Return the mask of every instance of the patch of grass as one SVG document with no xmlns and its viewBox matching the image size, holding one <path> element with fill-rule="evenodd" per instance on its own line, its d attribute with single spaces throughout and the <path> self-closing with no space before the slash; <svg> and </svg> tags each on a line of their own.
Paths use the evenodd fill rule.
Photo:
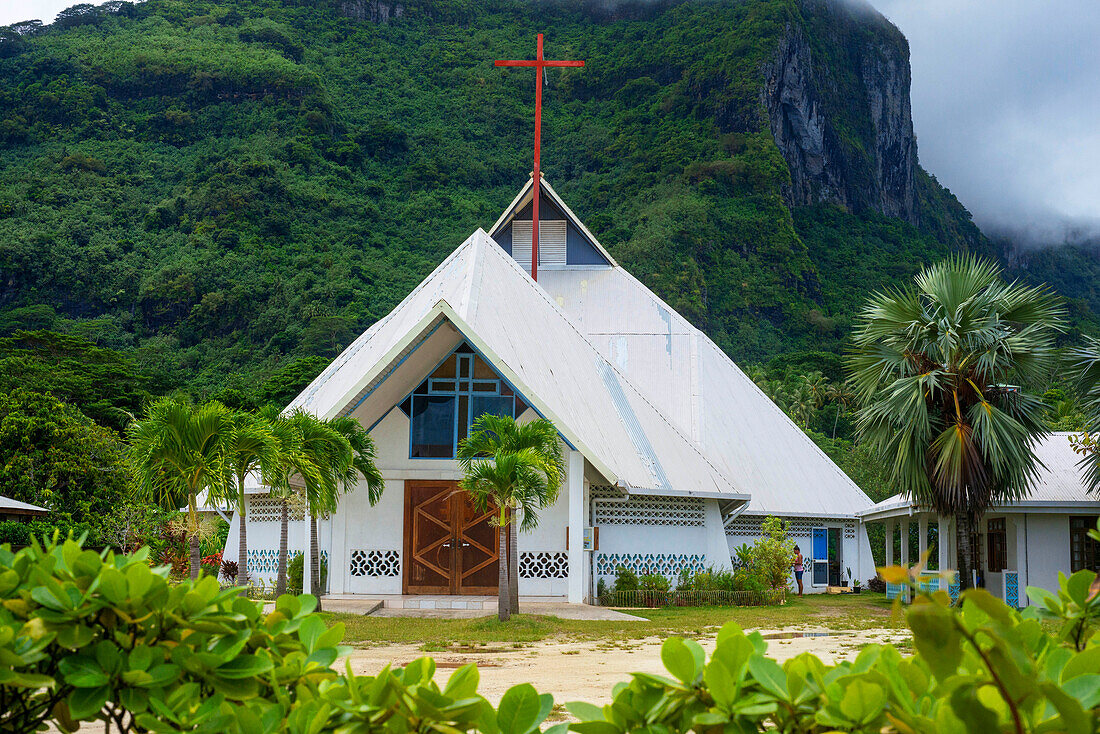
<svg viewBox="0 0 1100 734">
<path fill-rule="evenodd" d="M 454 619 L 404 617 L 378 617 L 349 614 L 331 614 L 327 622 L 343 621 L 346 627 L 345 643 L 354 645 L 415 644 L 425 651 L 443 650 L 458 646 L 484 645 L 491 643 L 527 643 L 550 639 L 593 640 L 607 645 L 650 637 L 686 636 L 703 637 L 711 635 L 725 623 L 732 621 L 747 629 L 805 628 L 810 627 L 842 631 L 903 626 L 892 617 L 891 605 L 881 593 L 854 595 L 792 597 L 785 605 L 769 607 L 685 607 L 621 611 L 642 618 L 637 622 L 594 620 L 566 620 L 551 616 L 517 615 L 502 623 L 493 617 Z"/>
</svg>

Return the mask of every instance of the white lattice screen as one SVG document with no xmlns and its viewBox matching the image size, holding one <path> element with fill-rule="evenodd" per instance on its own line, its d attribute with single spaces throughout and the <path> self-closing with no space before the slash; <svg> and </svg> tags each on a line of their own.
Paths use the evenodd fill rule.
<svg viewBox="0 0 1100 734">
<path fill-rule="evenodd" d="M 625 502 L 595 500 L 595 524 L 600 525 L 644 525 L 667 526 L 704 526 L 705 522 L 704 502 L 701 498 L 681 497 L 666 497 L 632 496 Z"/>
<path fill-rule="evenodd" d="M 742 515 L 729 524 L 726 528 L 726 535 L 731 536 L 758 536 L 762 534 L 762 525 L 765 518 L 760 516 Z M 826 526 L 829 521 L 810 517 L 782 517 L 784 521 L 788 523 L 788 533 L 791 537 L 808 538 L 812 537 L 812 528 Z M 845 521 L 843 525 L 844 537 L 853 540 L 856 536 L 855 521 Z"/>
<path fill-rule="evenodd" d="M 254 496 L 248 498 L 248 522 L 281 522 L 281 500 L 267 497 L 258 497 Z M 302 521 L 304 517 L 304 508 L 291 503 L 288 507 L 288 519 L 292 521 Z"/>
<path fill-rule="evenodd" d="M 350 575 L 354 577 L 395 577 L 400 575 L 400 553 L 395 550 L 368 550 L 356 549 L 351 551 L 350 566 Z"/>
<path fill-rule="evenodd" d="M 639 575 L 650 574 L 658 574 L 672 578 L 677 576 L 685 569 L 698 572 L 706 569 L 706 555 L 700 554 L 598 553 L 597 558 L 597 574 L 603 576 L 614 575 L 620 566 L 625 567 Z"/>
<path fill-rule="evenodd" d="M 518 567 L 520 578 L 537 579 L 548 579 L 552 578 L 561 579 L 568 578 L 568 556 L 566 552 L 520 552 Z"/>
</svg>

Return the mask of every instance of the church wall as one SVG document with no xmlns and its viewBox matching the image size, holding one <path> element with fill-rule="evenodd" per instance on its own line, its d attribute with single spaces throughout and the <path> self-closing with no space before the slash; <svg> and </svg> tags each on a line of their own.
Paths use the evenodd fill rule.
<svg viewBox="0 0 1100 734">
<path fill-rule="evenodd" d="M 250 494 L 246 499 L 246 511 L 253 519 L 247 523 L 247 541 L 249 556 L 248 573 L 254 584 L 261 581 L 268 586 L 274 585 L 277 575 L 277 556 L 280 545 L 281 525 L 272 502 L 265 497 Z M 298 550 L 302 549 L 307 536 L 303 520 L 295 520 L 292 511 L 288 525 L 288 559 Z M 230 529 L 223 552 L 223 560 L 238 561 L 239 539 L 239 518 L 234 511 L 230 524 Z M 256 513 L 257 505 L 264 504 L 262 513 Z M 264 517 L 263 521 L 256 521 L 255 517 Z"/>
<path fill-rule="evenodd" d="M 841 572 L 844 576 L 844 585 L 848 583 L 844 569 L 851 568 L 854 577 L 858 576 L 865 585 L 875 573 L 866 527 L 857 521 L 833 518 L 783 517 L 790 525 L 789 535 L 800 548 L 807 561 L 803 578 L 804 593 L 825 593 L 826 586 L 813 586 L 809 561 L 812 556 L 812 527 L 841 528 L 840 562 Z M 760 526 L 766 516 L 745 513 L 730 524 L 726 531 L 726 537 L 731 556 L 736 557 L 736 548 L 743 544 L 752 545 L 761 536 Z M 790 577 L 790 588 L 796 589 L 793 572 Z"/>
<path fill-rule="evenodd" d="M 404 484 L 406 480 L 459 480 L 462 475 L 457 462 L 450 459 L 411 459 L 408 446 L 409 420 L 402 411 L 396 409 L 389 412 L 371 431 L 376 446 L 378 466 L 387 483 L 379 504 L 370 507 L 365 484 L 343 498 L 337 514 L 319 529 L 320 542 L 333 558 L 344 559 L 331 564 L 329 593 L 368 594 L 400 594 L 404 569 Z M 541 512 L 539 525 L 531 533 L 520 533 L 519 548 L 524 569 L 521 573 L 520 593 L 525 596 L 566 596 L 569 582 L 565 575 L 566 528 L 568 523 L 567 480 L 556 503 Z M 519 420 L 525 422 L 538 416 L 530 409 Z M 538 578 L 523 578 L 526 573 L 536 574 Z"/>
</svg>

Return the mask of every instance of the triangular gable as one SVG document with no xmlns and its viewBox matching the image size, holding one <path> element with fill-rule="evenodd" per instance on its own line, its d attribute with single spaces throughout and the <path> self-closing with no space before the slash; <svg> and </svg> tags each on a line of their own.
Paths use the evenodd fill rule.
<svg viewBox="0 0 1100 734">
<path fill-rule="evenodd" d="M 548 220 L 565 219 L 569 228 L 568 257 L 572 263 L 587 266 L 613 267 L 618 264 L 610 254 L 565 203 L 544 177 L 540 187 L 540 217 L 544 222 Z M 509 254 L 512 254 L 511 224 L 516 220 L 530 220 L 533 195 L 533 179 L 529 179 L 517 195 L 490 229 L 488 235 Z M 540 269 L 547 266 L 540 264 Z"/>
<path fill-rule="evenodd" d="M 629 381 L 609 365 L 549 297 L 480 229 L 391 313 L 357 340 L 291 404 L 326 417 L 339 414 L 355 401 L 372 400 L 395 365 L 411 358 L 424 339 L 464 338 L 542 414 L 555 423 L 564 436 L 608 479 L 629 490 L 646 493 L 712 496 L 744 501 L 749 498 L 651 405 Z"/>
</svg>

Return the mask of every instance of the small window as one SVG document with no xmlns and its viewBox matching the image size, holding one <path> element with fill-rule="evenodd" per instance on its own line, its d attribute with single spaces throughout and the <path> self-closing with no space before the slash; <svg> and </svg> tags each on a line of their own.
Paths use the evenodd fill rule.
<svg viewBox="0 0 1100 734">
<path fill-rule="evenodd" d="M 1100 571 L 1100 544 L 1088 536 L 1089 529 L 1095 529 L 1097 524 L 1097 516 L 1079 516 L 1070 518 L 1070 568 L 1071 574 L 1080 570 Z"/>
<path fill-rule="evenodd" d="M 992 572 L 1001 572 L 1007 568 L 1007 541 L 1006 522 L 1004 518 L 988 519 L 987 530 L 987 548 L 988 570 Z"/>
</svg>

